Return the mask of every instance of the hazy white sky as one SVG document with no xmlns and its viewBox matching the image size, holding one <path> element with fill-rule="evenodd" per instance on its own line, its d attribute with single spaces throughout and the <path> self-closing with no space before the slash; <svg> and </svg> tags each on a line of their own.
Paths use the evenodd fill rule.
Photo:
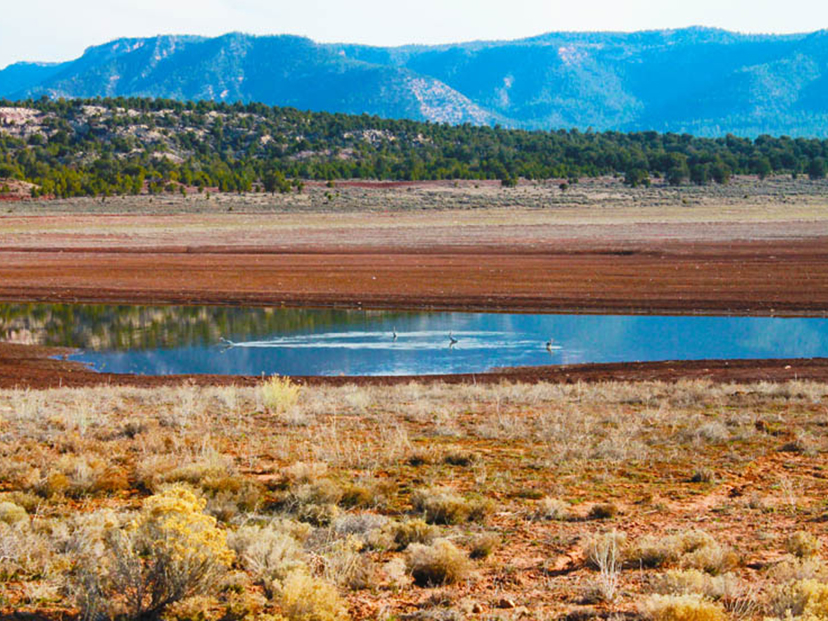
<svg viewBox="0 0 828 621">
<path fill-rule="evenodd" d="M 451 42 L 478 39 L 510 39 L 559 30 L 632 30 L 707 25 L 745 32 L 803 32 L 828 28 L 828 2 L 822 0 L 598 0 L 133 0 L 0 0 L 0 67 L 21 60 L 64 60 L 78 57 L 87 46 L 126 36 L 149 36 L 167 33 L 216 35 L 235 30 L 260 34 L 301 34 L 323 42 L 355 42 L 378 45 Z"/>
</svg>

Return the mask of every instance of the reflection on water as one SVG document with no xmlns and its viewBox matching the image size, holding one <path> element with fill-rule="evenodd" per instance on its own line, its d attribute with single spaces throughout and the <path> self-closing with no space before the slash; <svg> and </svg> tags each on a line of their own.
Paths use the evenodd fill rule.
<svg viewBox="0 0 828 621">
<path fill-rule="evenodd" d="M 349 311 L 302 309 L 194 307 L 151 307 L 84 305 L 0 305 L 0 339 L 82 349 L 73 359 L 89 363 L 97 370 L 151 374 L 208 373 L 256 375 L 277 373 L 289 375 L 377 375 L 481 372 L 497 367 L 604 362 L 728 358 L 787 358 L 828 356 L 828 320 L 771 318 L 554 315 Z"/>
</svg>

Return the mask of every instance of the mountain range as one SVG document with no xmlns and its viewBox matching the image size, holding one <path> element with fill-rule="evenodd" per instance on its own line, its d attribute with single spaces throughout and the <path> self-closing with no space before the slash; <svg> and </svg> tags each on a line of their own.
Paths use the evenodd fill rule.
<svg viewBox="0 0 828 621">
<path fill-rule="evenodd" d="M 828 30 L 796 35 L 748 35 L 696 27 L 687 29 L 622 33 L 552 33 L 515 41 L 485 41 L 434 46 L 375 47 L 352 44 L 322 44 L 297 36 L 256 36 L 234 33 L 215 38 L 165 35 L 151 38 L 122 39 L 87 49 L 79 59 L 61 63 L 16 63 L 0 72 L 0 97 L 13 100 L 43 97 L 155 97 L 188 100 L 251 101 L 306 110 L 378 115 L 383 117 L 549 130 L 564 128 L 630 131 L 651 130 L 719 137 L 728 133 L 751 137 L 763 134 L 828 137 Z"/>
</svg>

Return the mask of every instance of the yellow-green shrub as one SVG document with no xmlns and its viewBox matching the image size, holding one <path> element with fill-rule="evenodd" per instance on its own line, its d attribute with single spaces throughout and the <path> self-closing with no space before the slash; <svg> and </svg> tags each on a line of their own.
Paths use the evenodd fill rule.
<svg viewBox="0 0 828 621">
<path fill-rule="evenodd" d="M 170 604 L 209 592 L 233 560 L 233 552 L 227 547 L 225 532 L 216 526 L 216 519 L 203 513 L 206 501 L 196 496 L 189 488 L 180 485 L 171 487 L 145 500 L 141 511 L 122 528 L 112 527 L 103 534 L 103 551 L 82 559 L 74 580 L 79 606 L 86 617 L 92 618 L 104 613 L 129 619 L 148 617 L 162 613 Z"/>
<path fill-rule="evenodd" d="M 787 619 L 794 618 L 806 621 L 824 621 L 828 619 L 828 584 L 811 579 L 786 583 L 776 588 L 770 595 L 770 605 L 771 613 L 777 617 Z"/>
<path fill-rule="evenodd" d="M 262 383 L 260 387 L 260 391 L 262 402 L 265 408 L 274 414 L 281 415 L 286 413 L 298 403 L 301 387 L 295 383 L 288 377 L 274 375 Z"/>
<path fill-rule="evenodd" d="M 654 621 L 726 621 L 726 616 L 723 608 L 698 594 L 685 594 L 683 595 L 654 595 L 649 597 L 642 606 L 642 611 L 646 617 Z"/>
<path fill-rule="evenodd" d="M 279 602 L 283 612 L 289 621 L 344 621 L 349 618 L 345 606 L 333 585 L 314 577 L 303 571 L 294 571 L 285 579 L 280 590 Z"/>
<path fill-rule="evenodd" d="M 0 504 L 0 521 L 5 523 L 11 525 L 21 522 L 27 521 L 28 515 L 24 508 L 12 502 L 2 501 Z"/>
</svg>

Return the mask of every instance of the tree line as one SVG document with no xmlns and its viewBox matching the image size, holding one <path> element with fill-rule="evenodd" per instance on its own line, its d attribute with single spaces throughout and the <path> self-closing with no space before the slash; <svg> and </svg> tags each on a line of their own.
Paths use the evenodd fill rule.
<svg viewBox="0 0 828 621">
<path fill-rule="evenodd" d="M 0 125 L 0 179 L 30 181 L 33 196 L 74 197 L 217 190 L 225 192 L 288 192 L 302 187 L 302 180 L 370 179 L 385 180 L 501 180 L 504 185 L 514 185 L 517 179 L 567 179 L 617 174 L 630 186 L 649 185 L 653 179 L 663 179 L 672 185 L 727 183 L 734 174 L 809 176 L 812 180 L 826 177 L 828 140 L 764 136 L 751 140 L 730 135 L 715 139 L 652 131 L 628 133 L 569 130 L 535 131 L 385 119 L 375 116 L 309 112 L 254 103 L 185 102 L 162 99 L 134 98 L 52 100 L 46 98 L 19 102 L 0 101 L 0 107 L 30 108 L 38 112 L 26 126 Z"/>
</svg>

